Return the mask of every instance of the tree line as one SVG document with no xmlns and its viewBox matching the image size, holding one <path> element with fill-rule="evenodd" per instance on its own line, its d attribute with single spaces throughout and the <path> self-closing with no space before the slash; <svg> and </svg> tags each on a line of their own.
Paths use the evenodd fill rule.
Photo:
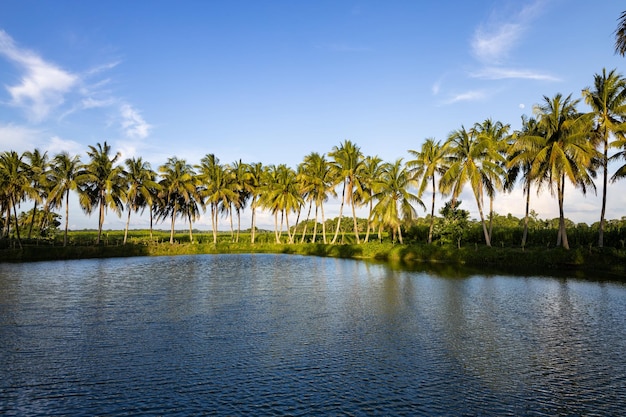
<svg viewBox="0 0 626 417">
<path fill-rule="evenodd" d="M 431 200 L 428 243 L 432 242 L 437 192 L 450 198 L 451 207 L 456 208 L 459 194 L 469 184 L 478 211 L 485 244 L 491 246 L 492 235 L 493 201 L 498 193 L 510 191 L 521 182 L 526 204 L 522 248 L 527 239 L 531 191 L 546 188 L 556 197 L 559 210 L 559 225 L 556 245 L 569 249 L 566 226 L 564 192 L 567 184 L 583 191 L 596 191 L 595 179 L 600 176 L 602 198 L 597 246 L 603 247 L 608 180 L 615 181 L 626 176 L 626 163 L 609 176 L 608 161 L 626 159 L 626 79 L 615 70 L 594 74 L 593 86 L 583 89 L 581 99 L 556 94 L 552 97 L 544 96 L 531 117 L 522 117 L 521 129 L 512 131 L 510 125 L 488 119 L 467 128 L 463 126 L 451 132 L 445 141 L 427 138 L 418 150 L 409 150 L 410 159 L 387 162 L 376 156 L 364 155 L 359 146 L 347 139 L 327 153 L 310 152 L 295 169 L 284 164 L 268 165 L 238 161 L 225 165 L 213 154 L 206 154 L 196 166 L 174 156 L 155 170 L 140 157 L 122 159 L 106 142 L 88 148 L 86 161 L 65 151 L 53 156 L 37 149 L 20 154 L 14 151 L 0 153 L 0 205 L 4 238 L 8 237 L 12 228 L 21 248 L 21 238 L 17 209 L 27 200 L 33 205 L 27 236 L 31 236 L 34 223 L 43 230 L 55 209 L 65 208 L 64 246 L 67 242 L 70 192 L 76 193 L 84 213 L 98 212 L 98 235 L 96 243 L 100 243 L 104 218 L 109 209 L 119 215 L 126 212 L 125 244 L 132 213 L 148 210 L 151 233 L 154 222 L 170 220 L 170 243 L 174 241 L 175 222 L 179 218 L 188 221 L 190 241 L 193 241 L 192 226 L 202 212 L 210 212 L 214 242 L 216 242 L 220 215 L 229 219 L 231 230 L 236 217 L 238 240 L 242 211 L 247 208 L 251 211 L 250 240 L 254 244 L 257 210 L 267 210 L 273 215 L 275 241 L 281 242 L 285 232 L 287 243 L 293 243 L 298 225 L 303 224 L 302 237 L 306 234 L 309 220 L 314 220 L 311 240 L 334 244 L 337 240 L 346 206 L 350 207 L 356 244 L 369 240 L 372 233 L 389 232 L 393 240 L 403 241 L 403 233 L 418 217 L 416 207 L 426 208 L 422 198 L 429 193 Z M 341 204 L 333 230 L 327 230 L 323 205 L 332 197 L 338 198 Z M 366 206 L 368 215 L 364 230 L 359 230 L 355 209 Z M 576 108 L 582 100 L 590 106 L 590 112 L 581 112 Z M 295 227 L 290 225 L 290 217 L 295 216 Z"/>
</svg>

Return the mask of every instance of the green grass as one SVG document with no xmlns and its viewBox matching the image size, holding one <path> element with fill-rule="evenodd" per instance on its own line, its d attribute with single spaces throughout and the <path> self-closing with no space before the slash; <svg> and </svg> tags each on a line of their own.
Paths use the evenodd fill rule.
<svg viewBox="0 0 626 417">
<path fill-rule="evenodd" d="M 62 247 L 62 236 L 57 236 L 54 241 L 25 242 L 22 250 L 9 246 L 0 250 L 0 262 L 14 262 L 136 256 L 164 256 L 233 253 L 278 253 L 373 260 L 381 261 L 406 268 L 465 266 L 485 270 L 519 271 L 524 270 L 542 274 L 555 275 L 562 271 L 581 271 L 589 273 L 607 273 L 620 277 L 626 277 L 626 251 L 609 248 L 578 248 L 567 251 L 560 248 L 529 248 L 525 250 L 518 248 L 487 247 L 478 245 L 462 247 L 420 244 L 402 245 L 376 241 L 362 244 L 341 244 L 335 245 L 316 243 L 275 244 L 273 233 L 262 233 L 257 235 L 257 243 L 251 245 L 249 234 L 241 234 L 238 243 L 233 242 L 229 233 L 219 233 L 217 245 L 213 243 L 213 233 L 201 232 L 194 233 L 194 243 L 189 243 L 188 232 L 176 233 L 174 245 L 169 243 L 169 232 L 155 231 L 151 240 L 148 231 L 135 230 L 129 232 L 128 244 L 123 245 L 123 231 L 111 231 L 103 232 L 101 245 L 95 246 L 97 231 L 74 231 L 69 234 L 69 246 Z"/>
</svg>

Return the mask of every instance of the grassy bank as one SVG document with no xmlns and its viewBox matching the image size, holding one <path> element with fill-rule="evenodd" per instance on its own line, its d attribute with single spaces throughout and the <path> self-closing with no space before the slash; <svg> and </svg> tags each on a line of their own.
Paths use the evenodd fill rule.
<svg viewBox="0 0 626 417">
<path fill-rule="evenodd" d="M 292 244 L 258 243 L 253 245 L 248 242 L 235 243 L 227 241 L 221 241 L 215 244 L 206 241 L 198 243 L 177 243 L 173 244 L 152 241 L 126 244 L 102 245 L 74 245 L 65 247 L 40 244 L 24 245 L 23 249 L 13 248 L 0 249 L 0 262 L 17 262 L 139 256 L 166 256 L 204 254 L 243 253 L 280 253 L 384 261 L 411 267 L 418 265 L 460 265 L 481 269 L 487 268 L 506 271 L 534 270 L 548 275 L 562 271 L 581 271 L 589 273 L 605 273 L 626 277 L 626 252 L 613 249 L 580 248 L 567 251 L 560 248 L 534 248 L 523 250 L 516 248 L 502 248 L 478 246 L 460 248 L 425 244 L 407 245 L 373 242 L 357 245 L 353 244 L 331 245 L 316 243 Z"/>
</svg>

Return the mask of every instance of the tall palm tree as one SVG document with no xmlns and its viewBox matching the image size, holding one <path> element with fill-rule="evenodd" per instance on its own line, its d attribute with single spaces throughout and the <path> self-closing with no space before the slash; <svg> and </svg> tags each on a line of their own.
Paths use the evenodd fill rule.
<svg viewBox="0 0 626 417">
<path fill-rule="evenodd" d="M 352 206 L 353 224 L 357 244 L 360 243 L 359 233 L 358 228 L 355 209 L 355 192 L 359 192 L 354 188 L 360 188 L 359 177 L 363 162 L 363 155 L 359 147 L 355 144 L 348 140 L 346 140 L 338 147 L 335 145 L 329 155 L 333 160 L 333 166 L 337 179 L 343 183 L 342 196 L 339 215 L 336 228 L 335 234 L 331 243 L 336 243 L 340 227 L 344 203 L 345 202 Z"/>
<path fill-rule="evenodd" d="M 34 205 L 27 238 L 30 239 L 32 234 L 33 227 L 35 220 L 38 204 L 44 201 L 49 190 L 49 185 L 47 181 L 47 177 L 50 163 L 47 152 L 42 153 L 38 148 L 33 151 L 28 151 L 24 153 L 24 157 L 28 160 L 28 172 L 32 187 L 32 191 L 29 196 L 34 201 Z M 46 218 L 42 215 L 42 219 Z"/>
<path fill-rule="evenodd" d="M 83 206 L 88 204 L 88 197 L 81 192 L 81 185 L 86 179 L 86 175 L 84 171 L 84 167 L 80 160 L 79 155 L 71 156 L 66 152 L 62 152 L 54 157 L 51 164 L 51 168 L 49 176 L 51 184 L 51 188 L 48 197 L 45 210 L 47 211 L 55 207 L 63 205 L 63 199 L 65 199 L 65 224 L 63 246 L 67 246 L 67 242 L 69 221 L 69 197 L 70 191 L 78 191 L 79 203 Z"/>
<path fill-rule="evenodd" d="M 430 221 L 428 239 L 428 244 L 432 243 L 432 238 L 434 226 L 436 194 L 437 189 L 436 182 L 436 175 L 442 176 L 448 168 L 447 148 L 447 144 L 442 144 L 433 138 L 427 138 L 421 147 L 419 151 L 411 150 L 407 151 L 415 158 L 407 162 L 407 166 L 411 169 L 411 173 L 413 177 L 418 183 L 418 197 L 422 196 L 429 184 L 431 185 L 432 192 Z"/>
<path fill-rule="evenodd" d="M 336 181 L 333 175 L 333 171 L 329 162 L 324 154 L 320 154 L 316 152 L 312 152 L 305 156 L 302 165 L 302 170 L 300 174 L 300 178 L 307 186 L 308 195 L 315 204 L 315 220 L 312 241 L 316 242 L 318 222 L 318 214 L 321 214 L 322 234 L 323 243 L 327 244 L 324 206 L 324 202 L 328 200 L 329 195 L 336 196 L 334 189 L 336 185 Z"/>
<path fill-rule="evenodd" d="M 356 198 L 359 203 L 366 204 L 369 206 L 367 223 L 366 234 L 364 241 L 368 242 L 372 224 L 372 219 L 374 203 L 374 195 L 376 192 L 377 184 L 385 169 L 385 165 L 380 157 L 376 156 L 368 156 L 364 159 L 361 173 L 360 192 L 356 194 Z"/>
<path fill-rule="evenodd" d="M 227 213 L 231 212 L 231 204 L 238 198 L 236 187 L 234 187 L 234 176 L 232 171 L 229 166 L 220 164 L 219 159 L 213 154 L 207 154 L 201 160 L 199 165 L 197 165 L 199 182 L 202 186 L 201 193 L 210 207 L 210 214 L 211 214 L 214 243 L 217 243 L 218 222 L 218 218 L 220 211 Z"/>
<path fill-rule="evenodd" d="M 556 191 L 559 208 L 559 230 L 557 238 L 557 245 L 562 245 L 565 249 L 569 249 L 569 245 L 566 232 L 564 210 L 564 194 L 565 180 L 568 179 L 575 187 L 579 187 L 585 195 L 588 186 L 595 190 L 593 180 L 599 155 L 593 142 L 588 139 L 592 133 L 592 119 L 589 114 L 583 115 L 577 112 L 576 107 L 579 100 L 572 100 L 571 94 L 564 98 L 561 94 L 556 94 L 552 99 L 544 95 L 544 103 L 536 108 L 538 114 L 539 126 L 543 131 L 546 139 L 543 147 L 538 151 L 531 167 L 531 178 L 548 178 L 548 183 L 552 192 Z"/>
<path fill-rule="evenodd" d="M 141 208 L 142 212 L 146 207 L 152 207 L 153 201 L 153 190 L 158 188 L 159 184 L 156 181 L 156 174 L 151 168 L 149 162 L 144 161 L 140 158 L 129 158 L 125 160 L 124 178 L 127 185 L 126 200 L 126 207 L 128 212 L 124 235 L 123 244 L 126 244 L 131 215 L 132 212 L 138 212 Z"/>
<path fill-rule="evenodd" d="M 90 145 L 87 154 L 90 158 L 90 162 L 85 167 L 85 174 L 86 174 L 83 192 L 89 196 L 89 203 L 83 207 L 87 213 L 91 213 L 97 206 L 99 211 L 98 232 L 96 244 L 100 243 L 103 224 L 106 210 L 110 207 L 119 217 L 123 209 L 123 201 L 125 197 L 125 188 L 123 172 L 123 167 L 115 165 L 121 156 L 119 152 L 114 155 L 110 156 L 111 148 L 105 140 L 104 144 L 97 143 L 95 147 Z"/>
<path fill-rule="evenodd" d="M 478 141 L 487 141 L 491 142 L 491 147 L 502 156 L 500 163 L 504 167 L 506 153 L 511 137 L 509 134 L 510 125 L 497 121 L 495 122 L 491 119 L 487 119 L 480 123 L 476 123 L 473 128 L 474 133 Z M 490 200 L 489 213 L 489 235 L 491 241 L 493 226 L 493 205 L 496 191 L 502 190 L 506 172 L 504 168 L 501 170 L 489 170 L 486 172 L 489 176 L 485 182 L 485 190 Z"/>
<path fill-rule="evenodd" d="M 615 32 L 615 52 L 623 56 L 626 54 L 626 11 L 623 11 L 620 16 L 618 20 L 618 24 L 617 28 Z"/>
<path fill-rule="evenodd" d="M 593 88 L 587 88 L 582 91 L 583 98 L 591 108 L 591 112 L 595 120 L 595 130 L 602 147 L 602 154 L 601 163 L 603 175 L 602 200 L 598 241 L 598 246 L 603 248 L 603 238 L 605 223 L 605 216 L 607 196 L 608 166 L 609 156 L 608 157 L 609 136 L 625 130 L 624 118 L 626 117 L 626 79 L 614 69 L 607 74 L 606 69 L 602 69 L 602 74 L 595 74 Z"/>
<path fill-rule="evenodd" d="M 248 164 L 246 180 L 244 186 L 251 198 L 250 209 L 251 207 L 251 244 L 255 244 L 256 220 L 256 210 L 258 205 L 259 197 L 263 188 L 263 183 L 265 176 L 265 169 L 262 163 L 256 163 Z"/>
<path fill-rule="evenodd" d="M 20 248 L 22 248 L 22 244 L 20 236 L 17 211 L 17 207 L 31 192 L 32 188 L 28 173 L 28 165 L 22 160 L 23 156 L 14 151 L 5 151 L 0 156 L 0 188 L 3 197 L 7 202 L 7 216 L 6 218 L 7 226 L 10 222 L 12 208 L 15 222 L 15 229 L 18 243 Z"/>
<path fill-rule="evenodd" d="M 170 244 L 174 244 L 175 220 L 178 215 L 188 215 L 189 211 L 185 205 L 197 196 L 197 182 L 194 171 L 192 166 L 183 159 L 179 159 L 175 157 L 170 157 L 167 162 L 159 167 L 161 178 L 159 182 L 161 189 L 161 194 L 162 205 L 159 210 L 159 218 L 171 217 Z"/>
<path fill-rule="evenodd" d="M 479 213 L 484 234 L 486 244 L 489 248 L 491 244 L 490 235 L 485 222 L 483 206 L 485 189 L 489 190 L 495 188 L 494 183 L 495 179 L 504 177 L 504 170 L 502 166 L 503 158 L 499 151 L 494 145 L 492 141 L 476 136 L 474 132 L 461 127 L 450 135 L 445 145 L 448 149 L 450 160 L 449 166 L 439 183 L 444 193 L 450 193 L 454 203 L 460 194 L 465 184 L 469 183 L 473 192 Z"/>
<path fill-rule="evenodd" d="M 241 213 L 247 204 L 250 197 L 250 193 L 248 189 L 249 174 L 248 165 L 239 160 L 232 164 L 233 181 L 232 186 L 236 194 L 236 198 L 232 202 L 232 206 L 234 207 L 237 217 L 237 232 L 235 242 L 239 242 L 239 236 L 241 228 Z"/>
<path fill-rule="evenodd" d="M 267 179 L 262 199 L 262 204 L 274 214 L 275 222 L 275 233 L 276 243 L 280 243 L 283 219 L 286 223 L 289 243 L 293 243 L 293 235 L 290 230 L 289 221 L 289 213 L 297 211 L 303 203 L 303 201 L 298 184 L 296 172 L 288 166 L 283 164 L 276 166 L 268 166 Z M 279 230 L 278 226 L 278 214 L 281 213 L 281 225 Z"/>
<path fill-rule="evenodd" d="M 387 164 L 378 182 L 377 192 L 373 195 L 377 202 L 373 209 L 382 226 L 389 227 L 392 231 L 393 240 L 395 241 L 396 232 L 400 243 L 403 244 L 403 239 L 401 229 L 402 224 L 417 217 L 417 213 L 413 204 L 417 204 L 425 209 L 424 205 L 420 198 L 415 194 L 411 193 L 409 190 L 415 183 L 412 174 L 402 165 L 402 158 L 396 160 L 393 164 Z"/>
<path fill-rule="evenodd" d="M 523 188 L 523 192 L 525 196 L 525 207 L 524 226 L 521 247 L 525 249 L 528 233 L 528 225 L 530 209 L 530 193 L 532 184 L 536 183 L 539 190 L 547 178 L 533 178 L 531 175 L 531 167 L 539 150 L 545 145 L 545 136 L 540 130 L 536 119 L 522 116 L 522 129 L 514 135 L 514 139 L 510 144 L 507 153 L 507 177 L 504 186 L 505 190 L 510 191 L 513 189 L 519 175 L 522 174 Z"/>
</svg>

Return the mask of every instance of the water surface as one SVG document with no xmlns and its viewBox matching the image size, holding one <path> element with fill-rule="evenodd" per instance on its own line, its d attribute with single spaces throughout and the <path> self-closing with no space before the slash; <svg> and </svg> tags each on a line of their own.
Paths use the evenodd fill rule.
<svg viewBox="0 0 626 417">
<path fill-rule="evenodd" d="M 626 409 L 626 288 L 625 284 L 549 277 L 481 276 L 446 278 L 423 272 L 400 271 L 364 262 L 327 258 L 259 254 L 255 255 L 218 255 L 67 261 L 24 264 L 0 264 L 0 414 L 9 415 L 473 415 L 621 415 Z"/>
</svg>

